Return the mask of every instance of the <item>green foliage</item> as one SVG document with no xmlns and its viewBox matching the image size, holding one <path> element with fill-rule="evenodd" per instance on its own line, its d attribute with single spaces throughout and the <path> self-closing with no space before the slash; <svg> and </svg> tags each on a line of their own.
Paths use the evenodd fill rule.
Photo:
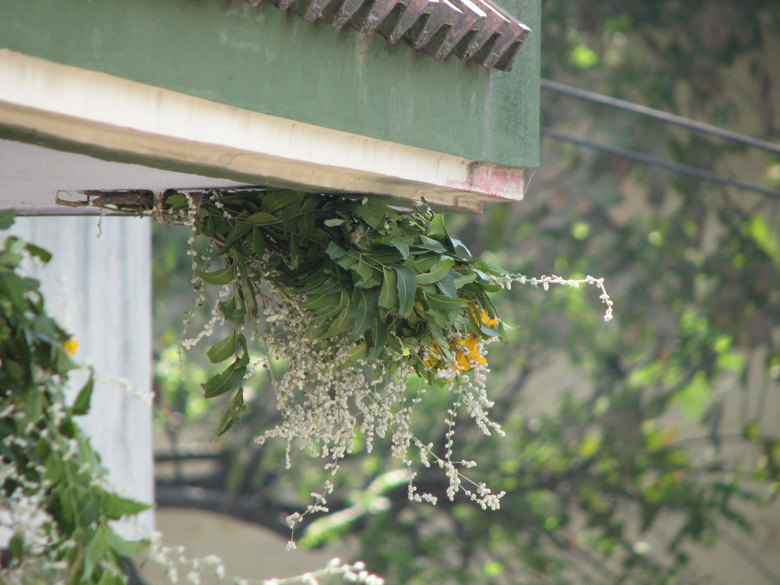
<svg viewBox="0 0 780 585">
<path fill-rule="evenodd" d="M 262 306 L 256 302 L 266 281 L 279 293 L 296 299 L 318 322 L 309 335 L 323 345 L 355 342 L 354 359 L 364 357 L 378 365 L 393 369 L 400 360 L 410 360 L 418 376 L 434 384 L 437 371 L 453 360 L 453 338 L 503 338 L 504 328 L 487 293 L 502 289 L 496 280 L 507 276 L 503 270 L 483 261 L 462 256 L 465 246 L 445 232 L 435 234 L 431 229 L 433 214 L 425 204 L 418 204 L 410 211 L 400 212 L 372 197 L 352 198 L 304 193 L 286 190 L 258 190 L 196 196 L 171 192 L 164 197 L 163 208 L 167 221 L 193 223 L 194 231 L 213 242 L 222 266 L 212 270 L 195 269 L 195 274 L 208 285 L 229 286 L 232 294 L 218 303 L 221 316 L 235 325 L 231 332 L 206 352 L 211 363 L 232 362 L 202 385 L 206 399 L 232 393 L 234 398 L 217 431 L 218 437 L 238 422 L 244 405 L 243 387 L 250 360 L 243 324 L 262 322 Z M 426 356 L 426 348 L 432 348 L 435 357 Z M 463 357 L 460 368 L 469 369 Z"/>
<path fill-rule="evenodd" d="M 104 488 L 99 479 L 105 473 L 95 452 L 73 417 L 88 413 L 93 384 L 91 372 L 71 408 L 65 402 L 64 385 L 77 367 L 71 356 L 75 341 L 46 313 L 38 282 L 21 274 L 19 268 L 24 259 L 32 257 L 46 263 L 52 257 L 48 252 L 9 235 L 0 248 L 0 441 L 0 515 L 14 533 L 9 544 L 10 556 L 0 581 L 5 583 L 5 577 L 23 582 L 45 582 L 64 577 L 70 584 L 120 584 L 125 582 L 121 557 L 137 554 L 147 543 L 127 541 L 118 536 L 110 526 L 110 521 L 137 514 L 150 506 L 120 496 Z M 4 230 L 13 223 L 13 213 L 0 214 L 0 225 Z"/>
</svg>

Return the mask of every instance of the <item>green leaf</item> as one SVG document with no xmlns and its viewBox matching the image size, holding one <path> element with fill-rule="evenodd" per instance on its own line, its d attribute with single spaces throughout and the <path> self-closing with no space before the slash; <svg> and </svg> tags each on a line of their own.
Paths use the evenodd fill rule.
<svg viewBox="0 0 780 585">
<path fill-rule="evenodd" d="M 265 252 L 266 248 L 266 243 L 265 238 L 261 230 L 257 228 L 253 228 L 251 237 L 250 242 L 258 258 L 262 258 Z"/>
<path fill-rule="evenodd" d="M 346 221 L 345 219 L 337 218 L 330 218 L 332 219 L 328 219 L 323 222 L 325 226 L 330 227 L 337 227 L 345 223 Z"/>
<path fill-rule="evenodd" d="M 24 294 L 24 290 L 21 278 L 15 274 L 10 274 L 0 279 L 0 292 L 9 298 L 17 310 L 21 313 L 25 311 L 26 305 Z"/>
<path fill-rule="evenodd" d="M 243 335 L 239 333 L 237 328 L 234 328 L 230 335 L 226 338 L 210 347 L 207 352 L 207 356 L 212 363 L 218 363 L 223 361 L 234 355 L 238 349 L 239 341 L 239 336 L 243 339 Z"/>
<path fill-rule="evenodd" d="M 188 199 L 183 194 L 179 193 L 175 193 L 165 197 L 165 205 L 174 210 L 183 209 L 188 207 Z"/>
<path fill-rule="evenodd" d="M 391 245 L 397 249 L 402 255 L 404 259 L 408 259 L 410 254 L 409 244 L 398 241 L 391 241 Z"/>
<path fill-rule="evenodd" d="M 297 294 L 302 294 L 302 291 L 296 289 L 304 288 L 312 283 L 325 278 L 325 261 L 321 256 L 317 255 L 306 261 L 297 268 L 293 270 L 285 272 L 279 277 L 274 280 L 279 283 L 287 286 L 295 290 Z"/>
<path fill-rule="evenodd" d="M 403 267 L 396 267 L 395 270 L 397 277 L 397 286 L 399 313 L 402 317 L 409 317 L 414 307 L 414 303 L 417 286 L 416 276 L 413 270 Z"/>
<path fill-rule="evenodd" d="M 261 205 L 263 210 L 271 214 L 275 213 L 286 207 L 295 201 L 302 198 L 304 194 L 291 190 L 282 189 L 278 190 L 269 190 L 264 197 Z"/>
<path fill-rule="evenodd" d="M 242 296 L 250 322 L 254 323 L 251 318 L 257 315 L 258 307 L 254 285 L 254 281 L 250 280 L 247 275 L 244 268 L 241 275 L 241 288 Z"/>
<path fill-rule="evenodd" d="M 354 341 L 364 334 L 371 326 L 377 314 L 378 302 L 378 293 L 374 290 L 368 290 L 358 289 L 356 292 L 358 300 L 353 330 L 350 335 L 350 341 Z"/>
<path fill-rule="evenodd" d="M 271 224 L 276 223 L 281 221 L 279 218 L 272 214 L 264 211 L 260 211 L 251 215 L 245 219 L 246 222 L 256 226 L 262 226 Z"/>
<path fill-rule="evenodd" d="M 42 248 L 29 243 L 26 245 L 26 249 L 30 252 L 30 254 L 39 258 L 42 262 L 47 263 L 51 260 L 52 254 L 48 251 Z M 4 229 L 1 226 L 0 229 Z"/>
<path fill-rule="evenodd" d="M 105 555 L 108 550 L 105 533 L 107 526 L 102 522 L 93 535 L 85 552 L 84 559 L 84 567 L 83 571 L 84 581 L 89 581 L 97 564 Z"/>
<path fill-rule="evenodd" d="M 99 493 L 99 504 L 107 518 L 113 520 L 118 520 L 125 516 L 133 516 L 153 507 L 152 505 L 129 498 L 124 497 L 112 492 L 101 490 Z"/>
<path fill-rule="evenodd" d="M 240 301 L 237 295 L 233 295 L 228 301 L 220 301 L 218 306 L 219 310 L 226 319 L 238 325 L 242 324 L 245 319 L 245 309 L 243 305 Z"/>
<path fill-rule="evenodd" d="M 358 264 L 359 260 L 357 256 L 352 254 L 348 254 L 341 257 L 336 260 L 336 264 L 347 270 L 351 269 L 354 265 Z"/>
<path fill-rule="evenodd" d="M 418 274 L 424 273 L 432 269 L 435 264 L 439 263 L 440 256 L 426 252 L 425 253 L 417 255 L 411 259 L 406 261 L 403 265 L 414 270 Z"/>
<path fill-rule="evenodd" d="M 224 244 L 217 252 L 220 256 L 224 255 L 236 244 L 238 240 L 245 236 L 252 229 L 251 225 L 245 222 L 237 220 L 226 240 Z"/>
<path fill-rule="evenodd" d="M 594 430 L 586 432 L 582 438 L 578 447 L 578 456 L 584 459 L 589 459 L 597 453 L 602 444 L 602 434 Z"/>
<path fill-rule="evenodd" d="M 381 316 L 377 315 L 372 324 L 370 330 L 370 341 L 369 360 L 374 361 L 378 359 L 385 345 L 387 339 L 388 333 L 387 325 Z"/>
<path fill-rule="evenodd" d="M 219 285 L 223 285 L 228 284 L 234 281 L 236 277 L 236 267 L 235 263 L 212 272 L 206 272 L 196 269 L 194 272 L 208 284 Z"/>
<path fill-rule="evenodd" d="M 359 287 L 363 287 L 370 283 L 371 280 L 374 279 L 375 269 L 361 257 L 358 263 L 351 267 L 351 271 L 359 277 L 355 281 L 355 286 Z"/>
<path fill-rule="evenodd" d="M 209 379 L 202 387 L 204 391 L 204 398 L 208 399 L 216 397 L 233 390 L 237 388 L 245 372 L 238 368 L 235 361 L 223 371 Z"/>
<path fill-rule="evenodd" d="M 420 236 L 421 243 L 416 245 L 417 247 L 434 252 L 438 254 L 442 254 L 446 253 L 445 247 L 439 242 L 433 239 L 426 236 Z"/>
<path fill-rule="evenodd" d="M 468 274 L 464 275 L 456 276 L 454 279 L 454 284 L 457 289 L 459 289 L 465 285 L 473 282 L 477 279 L 477 275 L 473 272 L 469 272 Z"/>
<path fill-rule="evenodd" d="M 421 285 L 433 284 L 438 282 L 447 276 L 455 261 L 451 259 L 446 259 L 437 263 L 429 272 L 416 275 L 417 283 Z"/>
<path fill-rule="evenodd" d="M 716 363 L 718 367 L 730 370 L 734 372 L 740 372 L 744 366 L 745 362 L 744 356 L 735 352 L 726 352 L 718 356 Z"/>
<path fill-rule="evenodd" d="M 89 378 L 78 394 L 72 408 L 73 414 L 78 416 L 85 415 L 89 412 L 92 392 L 94 388 L 94 378 L 91 372 Z"/>
<path fill-rule="evenodd" d="M 348 252 L 347 250 L 339 246 L 333 241 L 331 241 L 325 251 L 325 252 L 331 259 L 336 260 L 347 254 Z"/>
<path fill-rule="evenodd" d="M 314 232 L 316 220 L 314 216 L 310 213 L 306 213 L 304 216 L 299 219 L 298 224 L 298 231 L 302 238 L 306 239 Z"/>
<path fill-rule="evenodd" d="M 320 308 L 312 309 L 312 311 L 318 319 L 328 319 L 337 316 L 348 308 L 349 304 L 349 299 L 347 294 L 344 290 L 336 294 L 323 296 L 323 299 L 327 299 L 328 303 Z"/>
<path fill-rule="evenodd" d="M 331 322 L 325 331 L 320 337 L 324 339 L 328 339 L 335 336 L 347 332 L 353 325 L 353 320 L 347 315 L 345 314 Z"/>
<path fill-rule="evenodd" d="M 383 271 L 384 279 L 381 288 L 378 303 L 379 306 L 386 309 L 395 309 L 398 305 L 397 275 L 394 269 L 384 268 Z"/>
<path fill-rule="evenodd" d="M 207 400 L 234 390 L 238 387 L 244 378 L 249 360 L 249 355 L 245 347 L 242 358 L 238 358 L 223 371 L 209 379 L 202 387 L 204 391 L 204 396 Z"/>
<path fill-rule="evenodd" d="M 400 252 L 392 246 L 387 246 L 379 244 L 372 246 L 364 253 L 373 260 L 375 264 L 382 265 L 393 264 L 402 262 L 404 259 Z"/>
<path fill-rule="evenodd" d="M 216 434 L 216 438 L 218 438 L 226 433 L 234 424 L 239 428 L 241 425 L 240 413 L 244 411 L 245 409 L 243 394 L 243 388 L 239 387 L 228 408 L 221 420 L 217 428 Z"/>
<path fill-rule="evenodd" d="M 329 276 L 319 287 L 316 293 L 323 295 L 339 294 L 345 287 L 344 282 L 337 277 Z M 313 293 L 316 291 L 312 291 Z"/>
<path fill-rule="evenodd" d="M 338 304 L 341 297 L 339 293 L 325 295 L 317 293 L 313 293 L 305 300 L 300 305 L 316 315 L 320 311 L 331 309 L 334 304 Z"/>
<path fill-rule="evenodd" d="M 471 332 L 480 337 L 484 337 L 481 330 L 482 326 L 481 320 L 477 320 L 476 314 L 481 312 L 481 307 L 477 307 L 473 309 L 471 308 L 465 311 L 468 317 L 469 324 Z"/>
<path fill-rule="evenodd" d="M 364 341 L 355 346 L 348 354 L 347 359 L 347 363 L 351 363 L 359 359 L 365 358 L 367 353 L 367 343 Z"/>
<path fill-rule="evenodd" d="M 429 293 L 425 295 L 426 302 L 427 301 L 432 309 L 443 310 L 449 311 L 453 309 L 460 309 L 466 302 L 465 300 L 458 298 L 452 298 L 442 295 L 434 293 Z"/>
<path fill-rule="evenodd" d="M 442 226 L 444 234 L 444 237 L 451 248 L 461 259 L 464 255 L 460 251 L 465 252 L 465 256 L 467 258 L 471 258 L 471 253 L 469 249 L 459 240 L 451 237 L 447 229 L 445 222 L 442 217 Z"/>
<path fill-rule="evenodd" d="M 23 289 L 25 293 L 32 291 L 38 290 L 40 287 L 40 281 L 33 278 L 25 277 L 21 279 Z"/>
<path fill-rule="evenodd" d="M 294 290 L 296 294 L 303 295 L 307 295 L 324 294 L 322 292 L 333 288 L 334 279 L 326 273 L 324 265 L 315 272 L 300 281 Z"/>
<path fill-rule="evenodd" d="M 364 198 L 363 205 L 357 206 L 354 210 L 355 215 L 362 218 L 369 226 L 375 230 L 382 230 L 387 214 L 387 206 L 380 201 L 371 197 Z"/>
<path fill-rule="evenodd" d="M 493 328 L 489 327 L 485 324 L 481 324 L 480 330 L 482 334 L 488 337 L 499 337 L 502 335 L 501 331 L 497 328 Z"/>
<path fill-rule="evenodd" d="M 446 296 L 452 298 L 457 298 L 457 288 L 455 285 L 455 277 L 457 274 L 454 270 L 450 270 L 450 272 L 442 279 L 435 283 L 440 292 Z"/>
<path fill-rule="evenodd" d="M 125 585 L 125 581 L 122 575 L 113 573 L 109 570 L 104 570 L 97 585 Z"/>
<path fill-rule="evenodd" d="M 14 223 L 15 209 L 2 209 L 0 212 L 0 230 L 5 230 L 11 227 Z"/>
</svg>

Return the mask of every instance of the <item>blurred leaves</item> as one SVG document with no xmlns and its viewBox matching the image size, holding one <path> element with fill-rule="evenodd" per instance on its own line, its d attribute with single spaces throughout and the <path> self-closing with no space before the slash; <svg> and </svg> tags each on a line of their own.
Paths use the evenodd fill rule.
<svg viewBox="0 0 780 585">
<path fill-rule="evenodd" d="M 8 544 L 10 557 L 1 559 L 4 577 L 21 582 L 45 582 L 64 577 L 69 584 L 120 584 L 125 582 L 122 557 L 140 552 L 149 543 L 126 541 L 115 533 L 109 522 L 147 510 L 150 505 L 125 498 L 104 488 L 98 480 L 106 473 L 96 453 L 73 418 L 88 413 L 94 380 L 90 370 L 71 408 L 65 401 L 65 386 L 77 367 L 70 356 L 75 341 L 46 312 L 38 281 L 22 275 L 21 265 L 26 258 L 34 257 L 45 263 L 52 257 L 48 252 L 13 236 L 6 236 L 0 247 L 0 425 L 0 522 L 13 532 Z M 0 230 L 13 224 L 13 212 L 3 211 L 0 215 Z"/>
</svg>

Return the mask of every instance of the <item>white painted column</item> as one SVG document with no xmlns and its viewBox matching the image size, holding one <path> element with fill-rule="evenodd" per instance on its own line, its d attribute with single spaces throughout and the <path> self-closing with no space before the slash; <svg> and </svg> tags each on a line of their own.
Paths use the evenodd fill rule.
<svg viewBox="0 0 780 585">
<path fill-rule="evenodd" d="M 52 252 L 53 258 L 47 266 L 34 271 L 33 275 L 41 281 L 47 309 L 80 342 L 75 361 L 94 366 L 97 375 L 90 414 L 76 420 L 85 429 L 109 472 L 109 482 L 123 495 L 147 502 L 154 502 L 150 403 L 138 397 L 150 396 L 151 387 L 151 221 L 147 218 L 106 217 L 102 219 L 102 235 L 98 238 L 100 218 L 93 216 L 71 217 L 18 217 L 11 232 Z M 147 533 L 154 529 L 154 516 L 150 510 L 141 515 L 141 531 Z M 131 525 L 125 524 L 118 528 L 127 537 L 139 536 Z"/>
</svg>

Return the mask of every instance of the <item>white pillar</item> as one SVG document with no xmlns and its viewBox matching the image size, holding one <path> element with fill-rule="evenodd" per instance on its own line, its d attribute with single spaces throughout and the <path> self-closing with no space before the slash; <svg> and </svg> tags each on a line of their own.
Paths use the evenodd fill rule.
<svg viewBox="0 0 780 585">
<path fill-rule="evenodd" d="M 90 414 L 76 420 L 85 429 L 109 472 L 109 482 L 123 495 L 147 502 L 153 502 L 153 471 L 150 406 L 138 397 L 148 396 L 151 389 L 151 223 L 148 218 L 106 217 L 102 219 L 102 235 L 98 238 L 100 218 L 92 216 L 69 217 L 18 217 L 11 232 L 49 251 L 54 255 L 48 266 L 34 271 L 33 275 L 41 281 L 47 309 L 80 342 L 75 361 L 94 366 L 97 375 Z M 147 533 L 154 529 L 154 516 L 150 510 L 141 515 L 141 531 Z M 118 528 L 125 537 L 140 536 L 131 525 L 124 524 Z"/>
</svg>

